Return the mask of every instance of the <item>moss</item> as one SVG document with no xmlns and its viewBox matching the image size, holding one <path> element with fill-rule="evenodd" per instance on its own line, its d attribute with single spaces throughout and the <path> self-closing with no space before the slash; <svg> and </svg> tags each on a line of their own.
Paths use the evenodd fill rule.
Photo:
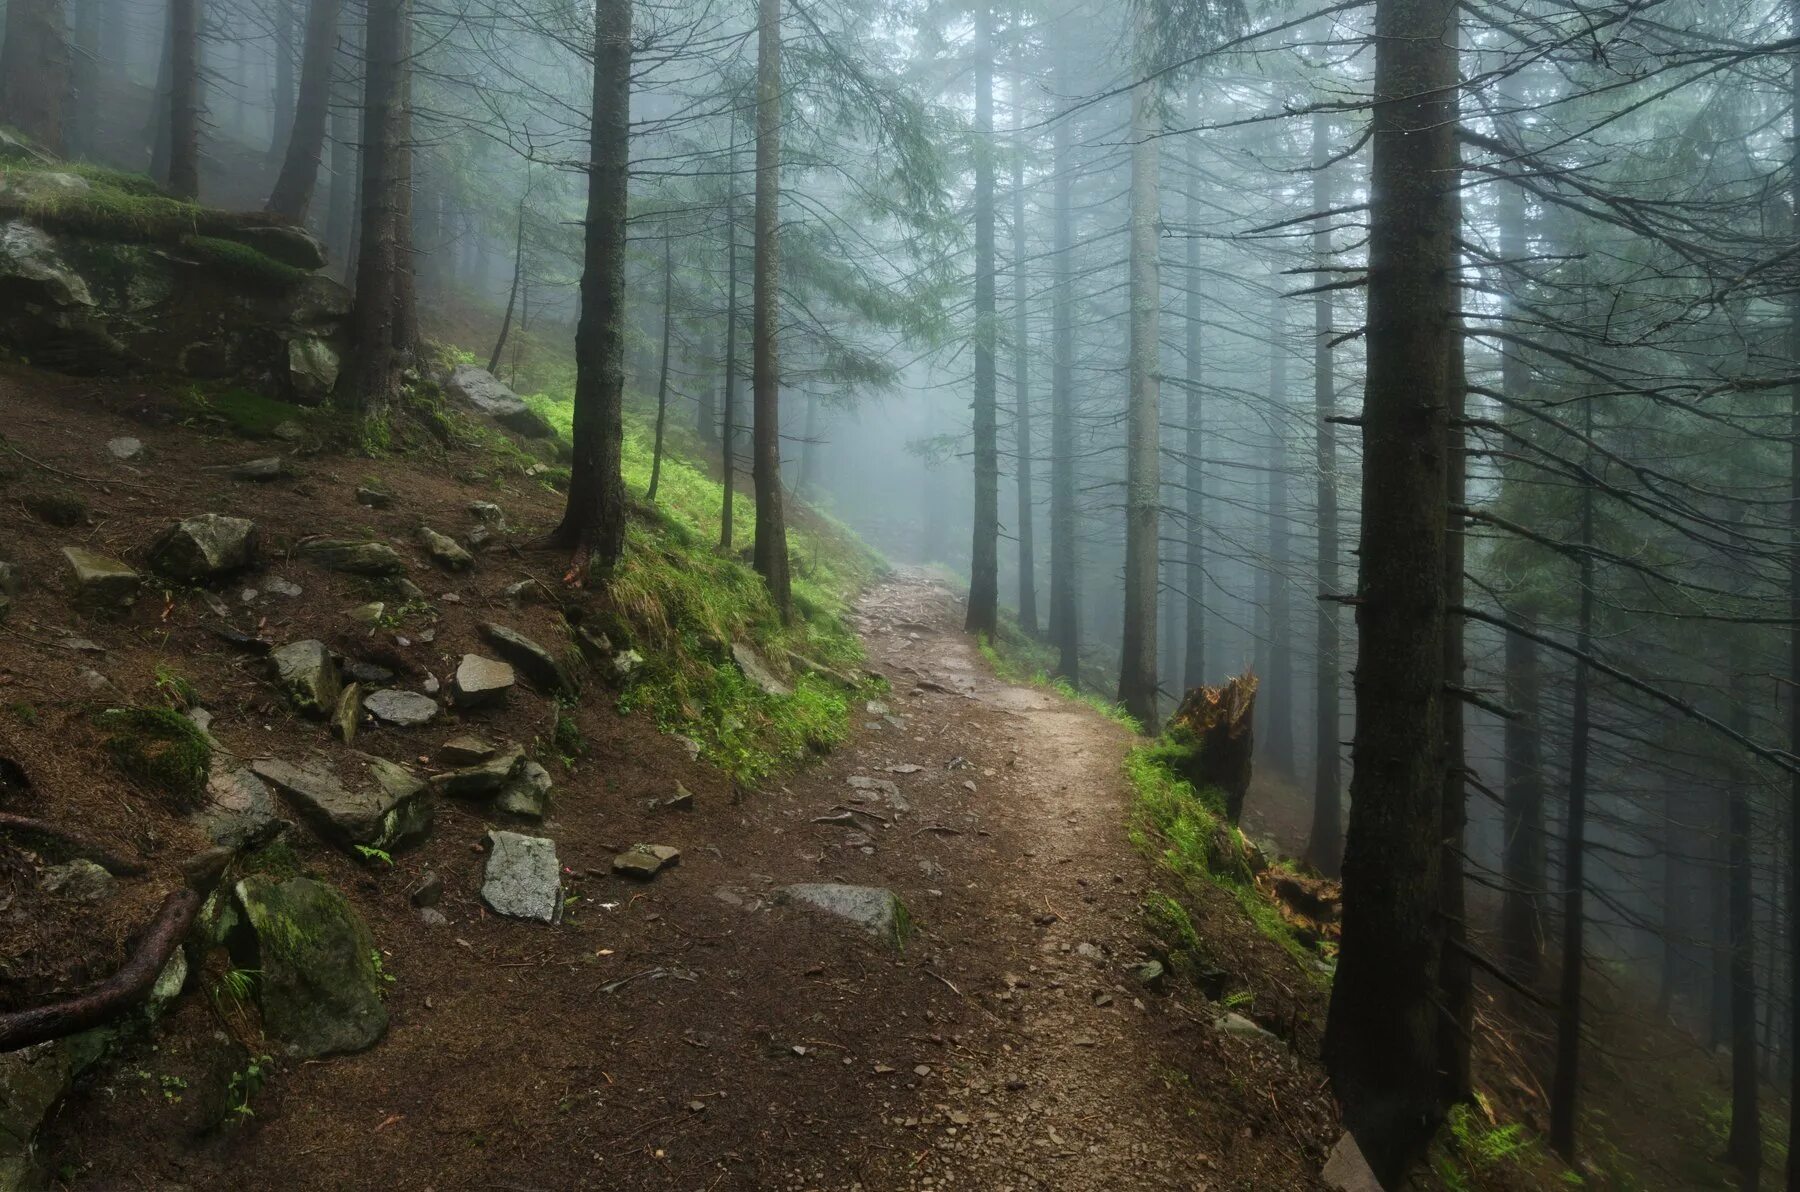
<svg viewBox="0 0 1800 1192">
<path fill-rule="evenodd" d="M 181 238 L 181 246 L 204 264 L 226 277 L 254 286 L 268 289 L 283 290 L 298 285 L 309 276 L 307 271 L 278 261 L 254 248 L 231 240 L 206 235 L 191 235 Z"/>
<path fill-rule="evenodd" d="M 35 165 L 9 163 L 9 173 L 22 177 L 26 184 L 18 187 L 27 197 L 0 200 L 0 211 L 21 214 L 36 224 L 56 231 L 111 240 L 173 244 L 194 236 L 206 237 L 238 227 L 270 225 L 281 221 L 261 212 L 238 213 L 218 211 L 168 195 L 147 177 L 83 163 L 53 161 Z M 75 174 L 90 184 L 82 190 L 30 187 L 29 174 Z"/>
<path fill-rule="evenodd" d="M 171 708 L 131 707 L 102 712 L 99 723 L 108 734 L 107 747 L 116 764 L 127 776 L 165 796 L 176 807 L 187 808 L 197 805 L 204 795 L 212 752 L 205 735 L 185 716 Z"/>
<path fill-rule="evenodd" d="M 209 388 L 193 387 L 182 397 L 182 407 L 190 420 L 220 422 L 235 433 L 252 438 L 272 438 L 276 428 L 285 422 L 299 422 L 309 417 L 309 412 L 292 404 L 246 388 L 218 386 Z"/>
</svg>

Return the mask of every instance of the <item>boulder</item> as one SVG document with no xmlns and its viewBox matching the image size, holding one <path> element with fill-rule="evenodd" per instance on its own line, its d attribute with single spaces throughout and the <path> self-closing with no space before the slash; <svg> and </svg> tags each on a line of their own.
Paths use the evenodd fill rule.
<svg viewBox="0 0 1800 1192">
<path fill-rule="evenodd" d="M 370 508 L 387 508 L 393 501 L 392 493 L 366 486 L 358 486 L 355 491 L 355 498 L 358 504 Z"/>
<path fill-rule="evenodd" d="M 21 218 L 0 222 L 0 289 L 9 299 L 0 306 L 0 341 L 28 353 L 34 363 L 73 368 L 118 360 L 124 347 L 109 331 L 88 282 L 66 252 L 63 240 Z"/>
<path fill-rule="evenodd" d="M 438 704 L 428 696 L 415 692 L 399 689 L 386 689 L 373 692 L 364 698 L 363 705 L 378 721 L 398 727 L 419 727 L 433 720 L 440 710 Z"/>
<path fill-rule="evenodd" d="M 207 801 L 194 817 L 199 827 L 215 845 L 238 851 L 253 849 L 279 836 L 290 825 L 279 816 L 273 792 L 250 768 L 215 765 L 207 784 Z"/>
<path fill-rule="evenodd" d="M 1230 1037 L 1260 1040 L 1279 1044 L 1279 1038 L 1248 1018 L 1235 1012 L 1227 1011 L 1214 1019 L 1212 1024 L 1215 1030 Z"/>
<path fill-rule="evenodd" d="M 671 794 L 664 797 L 650 800 L 648 807 L 652 811 L 692 811 L 694 807 L 694 794 L 681 783 L 677 781 Z"/>
<path fill-rule="evenodd" d="M 898 896 L 890 889 L 834 883 L 802 883 L 785 887 L 779 892 L 778 901 L 797 903 L 849 921 L 871 934 L 903 945 L 911 929 L 910 918 Z"/>
<path fill-rule="evenodd" d="M 362 685 L 356 682 L 351 682 L 342 688 L 331 716 L 329 725 L 332 735 L 346 745 L 353 744 L 361 725 Z"/>
<path fill-rule="evenodd" d="M 113 894 L 117 882 L 104 867 L 87 859 L 77 859 L 67 863 L 46 869 L 40 884 L 44 892 L 53 896 L 84 904 L 98 903 Z"/>
<path fill-rule="evenodd" d="M 271 456 L 259 458 L 228 466 L 227 470 L 233 479 L 254 483 L 261 483 L 281 478 L 287 474 L 287 469 L 284 461 L 279 457 Z"/>
<path fill-rule="evenodd" d="M 33 1146 L 38 1132 L 73 1085 L 75 1074 L 68 1040 L 56 1040 L 0 1055 L 0 1189 L 15 1190 L 51 1187 Z"/>
<path fill-rule="evenodd" d="M 287 373 L 290 386 L 301 397 L 313 400 L 322 400 L 333 392 L 342 368 L 342 361 L 336 349 L 327 339 L 316 336 L 296 336 L 287 342 Z"/>
<path fill-rule="evenodd" d="M 256 989 L 264 1032 L 286 1045 L 290 1055 L 305 1058 L 364 1050 L 382 1038 L 388 1021 L 378 950 L 367 926 L 336 889 L 310 878 L 296 877 L 279 883 L 264 874 L 242 879 L 234 889 L 245 923 L 233 949 L 241 966 L 259 970 Z"/>
<path fill-rule="evenodd" d="M 471 734 L 463 734 L 451 738 L 439 748 L 438 759 L 445 764 L 458 767 L 472 765 L 491 759 L 498 751 L 496 746 L 482 738 Z"/>
<path fill-rule="evenodd" d="M 612 870 L 615 874 L 643 881 L 651 880 L 664 869 L 679 864 L 680 851 L 672 846 L 652 844 L 635 844 L 625 851 L 614 855 L 612 862 Z"/>
<path fill-rule="evenodd" d="M 494 807 L 503 812 L 536 820 L 542 820 L 548 811 L 553 790 L 553 782 L 548 772 L 535 761 L 526 760 L 494 798 Z"/>
<path fill-rule="evenodd" d="M 423 837 L 429 831 L 434 813 L 428 786 L 398 764 L 356 753 L 353 757 L 365 768 L 366 781 L 353 791 L 321 764 L 304 768 L 273 758 L 258 759 L 250 764 L 255 774 L 281 791 L 325 836 L 343 845 L 390 849 Z"/>
<path fill-rule="evenodd" d="M 103 613 L 121 611 L 135 603 L 142 581 L 137 572 L 119 560 L 79 547 L 65 547 L 62 553 L 72 573 L 75 603 L 86 611 Z"/>
<path fill-rule="evenodd" d="M 443 794 L 461 798 L 486 798 L 494 795 L 506 788 L 520 771 L 525 761 L 524 750 L 517 744 L 489 759 L 474 765 L 436 775 L 432 780 Z"/>
<path fill-rule="evenodd" d="M 421 526 L 418 531 L 419 540 L 435 563 L 446 570 L 454 572 L 467 570 L 474 565 L 474 559 L 470 552 L 453 539 L 426 526 Z"/>
<path fill-rule="evenodd" d="M 559 863 L 553 840 L 505 831 L 495 831 L 488 834 L 489 851 L 481 893 L 483 900 L 491 910 L 502 915 L 547 923 L 557 922 L 562 912 L 562 894 Z"/>
<path fill-rule="evenodd" d="M 255 523 L 248 519 L 208 513 L 182 519 L 165 529 L 152 544 L 148 553 L 149 562 L 157 572 L 174 579 L 189 582 L 203 582 L 217 579 L 241 570 L 256 561 L 258 534 Z"/>
<path fill-rule="evenodd" d="M 514 667 L 506 663 L 472 654 L 465 654 L 457 667 L 452 684 L 452 700 L 458 707 L 467 708 L 481 707 L 499 701 L 515 683 Z"/>
<path fill-rule="evenodd" d="M 472 365 L 460 365 L 450 372 L 443 385 L 447 393 L 469 405 L 507 429 L 527 438 L 555 438 L 555 429 L 534 411 L 514 392 L 485 369 Z"/>
<path fill-rule="evenodd" d="M 547 694 L 573 696 L 579 694 L 579 689 L 568 667 L 547 649 L 522 633 L 489 621 L 480 626 L 480 633 L 502 657 L 525 676 L 528 681 Z"/>
<path fill-rule="evenodd" d="M 330 716 L 336 708 L 340 694 L 341 682 L 336 664 L 324 643 L 314 638 L 286 644 L 271 651 L 269 656 L 276 670 L 277 682 L 297 709 L 307 715 L 322 719 Z"/>
<path fill-rule="evenodd" d="M 288 266 L 310 272 L 323 268 L 326 263 L 326 253 L 323 243 L 304 228 L 283 225 L 230 228 L 221 232 L 221 237 L 254 249 L 263 255 Z"/>
<path fill-rule="evenodd" d="M 328 569 L 344 573 L 378 578 L 404 575 L 408 568 L 401 556 L 386 544 L 370 541 L 341 540 L 323 539 L 301 544 L 301 551 Z"/>
<path fill-rule="evenodd" d="M 779 679 L 752 647 L 742 642 L 733 642 L 730 648 L 732 656 L 743 675 L 767 695 L 774 697 L 787 697 L 793 694 L 793 689 Z"/>
</svg>

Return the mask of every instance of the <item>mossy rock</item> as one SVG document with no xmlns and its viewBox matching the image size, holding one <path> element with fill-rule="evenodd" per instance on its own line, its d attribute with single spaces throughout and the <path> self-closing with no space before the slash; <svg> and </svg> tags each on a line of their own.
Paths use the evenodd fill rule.
<svg viewBox="0 0 1800 1192">
<path fill-rule="evenodd" d="M 129 777 L 164 796 L 175 807 L 186 809 L 198 806 L 204 798 L 213 751 L 205 734 L 180 712 L 168 708 L 132 707 L 108 710 L 100 715 L 99 726 L 108 733 L 107 748 L 115 763 Z"/>
<path fill-rule="evenodd" d="M 304 876 L 283 881 L 259 875 L 242 879 L 234 889 L 246 923 L 233 941 L 234 960 L 242 967 L 259 970 L 257 992 L 265 1033 L 285 1044 L 292 1055 L 306 1058 L 364 1050 L 382 1038 L 389 1018 L 383 1001 L 384 977 L 378 965 L 378 952 L 368 927 L 335 888 Z"/>
</svg>

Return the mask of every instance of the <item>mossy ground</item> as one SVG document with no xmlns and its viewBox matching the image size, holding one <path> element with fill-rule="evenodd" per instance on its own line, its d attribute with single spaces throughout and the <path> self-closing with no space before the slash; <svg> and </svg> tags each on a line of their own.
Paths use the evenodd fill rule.
<svg viewBox="0 0 1800 1192">
<path fill-rule="evenodd" d="M 181 405 L 189 420 L 197 424 L 215 423 L 236 434 L 251 438 L 268 438 L 273 436 L 275 428 L 285 423 L 305 424 L 310 416 L 306 409 L 243 387 L 222 385 L 195 385 L 182 394 Z"/>
<path fill-rule="evenodd" d="M 43 227 L 71 234 L 120 241 L 175 244 L 191 237 L 206 237 L 238 227 L 266 225 L 281 222 L 260 212 L 224 212 L 171 196 L 146 176 L 80 162 L 52 162 L 48 164 L 15 161 L 4 164 L 5 174 L 23 181 L 21 199 L 0 199 L 0 209 L 19 214 Z M 31 175 L 76 175 L 88 184 L 83 189 L 29 185 Z"/>
<path fill-rule="evenodd" d="M 115 763 L 129 777 L 166 798 L 174 806 L 185 809 L 198 805 L 204 796 L 212 752 L 208 739 L 186 716 L 168 707 L 130 707 L 109 710 L 100 714 L 99 725 L 107 734 L 107 748 Z"/>
</svg>

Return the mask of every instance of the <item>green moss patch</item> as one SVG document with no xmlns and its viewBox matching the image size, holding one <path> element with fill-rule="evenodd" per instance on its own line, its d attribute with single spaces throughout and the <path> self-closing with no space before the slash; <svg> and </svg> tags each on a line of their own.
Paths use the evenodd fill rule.
<svg viewBox="0 0 1800 1192">
<path fill-rule="evenodd" d="M 115 763 L 128 777 L 159 794 L 180 809 L 199 805 L 204 795 L 213 752 L 206 737 L 184 714 L 166 707 L 131 707 L 105 711 L 99 718 L 99 725 L 107 734 L 107 748 Z"/>
<path fill-rule="evenodd" d="M 46 229 L 101 239 L 157 243 L 178 243 L 187 237 L 208 236 L 237 227 L 273 225 L 282 221 L 261 212 L 238 213 L 219 211 L 167 195 L 147 177 L 83 163 L 57 162 L 7 162 L 6 171 L 14 183 L 6 194 L 0 194 L 0 213 L 21 215 Z M 34 175 L 74 175 L 89 184 L 81 190 L 47 183 L 35 186 Z"/>
<path fill-rule="evenodd" d="M 237 434 L 251 438 L 270 438 L 282 423 L 303 421 L 310 416 L 309 411 L 290 403 L 239 387 L 218 387 L 204 388 L 195 386 L 180 399 L 184 412 L 190 420 L 221 423 Z"/>
<path fill-rule="evenodd" d="M 231 240 L 205 235 L 189 235 L 181 238 L 180 245 L 207 267 L 223 276 L 254 287 L 273 290 L 285 290 L 299 284 L 309 276 L 307 271 L 281 262 L 252 247 Z"/>
</svg>

